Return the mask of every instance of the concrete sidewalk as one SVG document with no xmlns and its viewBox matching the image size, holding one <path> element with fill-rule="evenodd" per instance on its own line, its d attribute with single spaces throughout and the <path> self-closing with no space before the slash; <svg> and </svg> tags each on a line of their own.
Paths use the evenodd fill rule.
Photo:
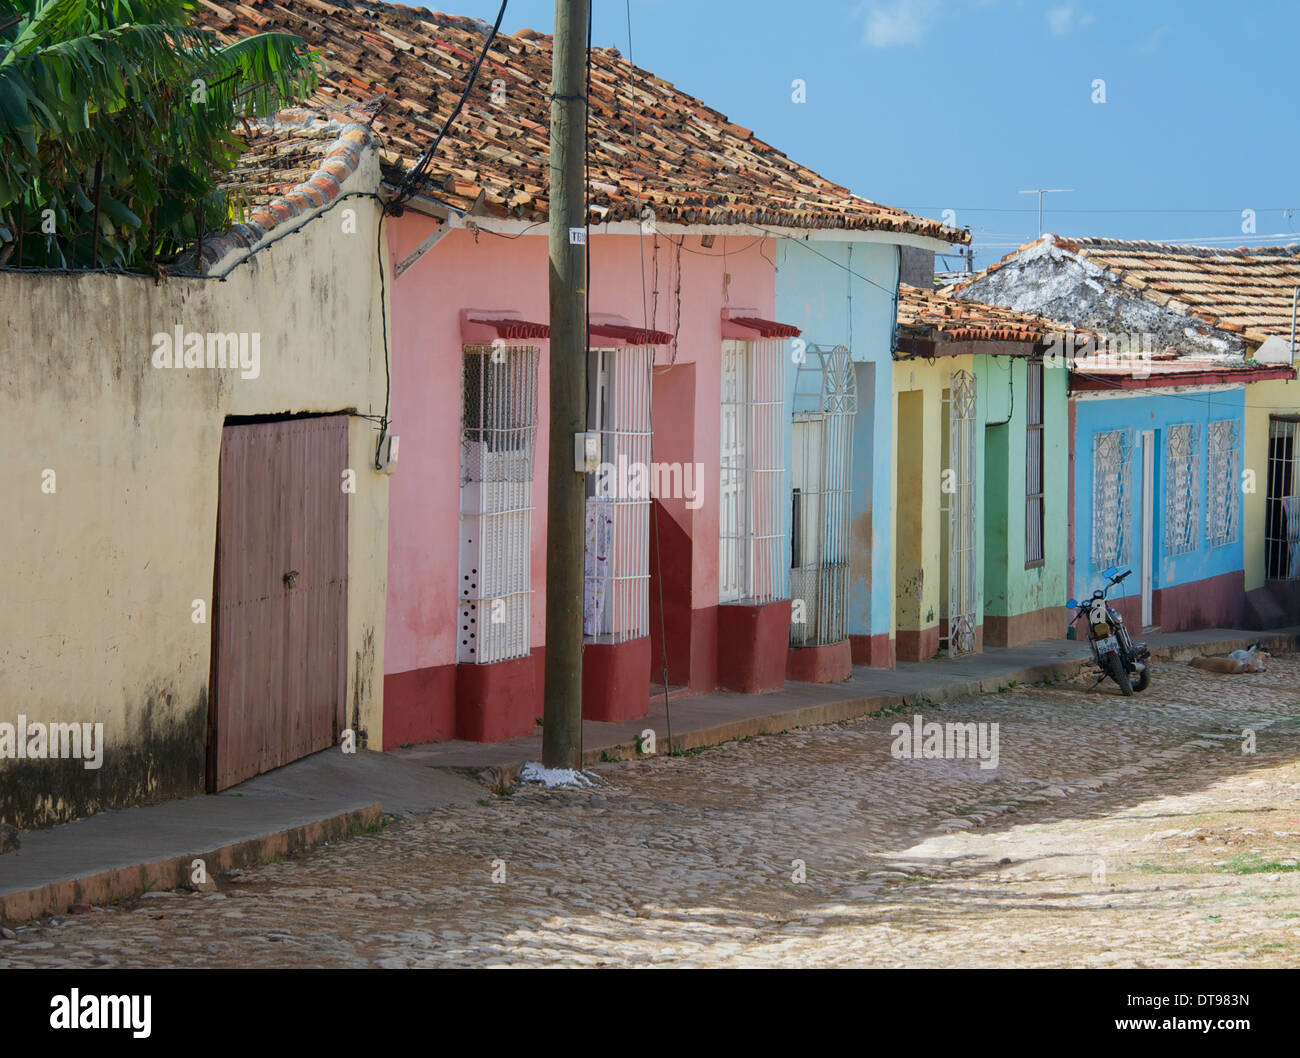
<svg viewBox="0 0 1300 1058">
<path fill-rule="evenodd" d="M 115 903 L 151 890 L 186 885 L 194 858 L 202 859 L 211 875 L 337 839 L 374 824 L 383 812 L 401 815 L 429 812 L 451 803 L 468 803 L 484 795 L 484 787 L 467 773 L 493 769 L 498 780 L 510 782 L 525 762 L 540 759 L 541 739 L 537 736 L 489 744 L 451 741 L 380 753 L 324 751 L 219 794 L 104 813 L 47 830 L 23 832 L 21 851 L 0 856 L 0 924 L 67 912 L 71 906 Z M 787 684 L 782 691 L 764 695 L 711 694 L 670 701 L 673 750 L 695 748 L 747 736 L 848 720 L 914 703 L 919 698 L 938 701 L 1076 675 L 1089 656 L 1087 644 L 1059 639 L 953 659 L 900 664 L 894 671 L 856 667 L 852 679 L 835 685 Z M 1296 650 L 1300 627 L 1264 632 L 1216 629 L 1145 637 L 1155 660 L 1179 660 L 1199 653 L 1221 653 L 1261 641 L 1274 651 Z M 668 752 L 669 719 L 660 698 L 646 717 L 630 723 L 584 723 L 584 762 L 637 757 L 636 740 L 647 727 L 655 731 L 658 753 Z"/>
<path fill-rule="evenodd" d="M 337 750 L 326 750 L 217 794 L 107 812 L 48 829 L 22 832 L 20 850 L 0 856 L 0 923 L 17 923 L 50 914 L 64 914 L 75 905 L 104 905 L 128 899 L 150 890 L 171 889 L 188 884 L 193 859 L 202 859 L 210 876 L 335 840 L 376 824 L 382 813 L 405 815 L 432 811 L 447 804 L 471 802 L 484 794 L 480 783 L 450 771 L 435 772 L 381 753 L 344 754 Z"/>
<path fill-rule="evenodd" d="M 756 695 L 717 693 L 670 700 L 667 715 L 662 698 L 655 701 L 646 717 L 623 723 L 583 722 L 584 765 L 611 759 L 632 759 L 639 755 L 636 741 L 647 728 L 654 730 L 657 753 L 668 752 L 670 720 L 673 750 L 691 749 L 743 737 L 848 720 L 903 706 L 919 698 L 940 701 L 992 691 L 1012 683 L 1023 684 L 1073 677 L 1090 658 L 1088 643 L 1061 638 L 1010 648 L 986 648 L 982 654 L 898 665 L 892 670 L 856 666 L 848 682 L 826 685 L 786 683 L 782 691 Z M 393 750 L 390 755 L 436 768 L 497 769 L 508 782 L 527 761 L 540 761 L 541 735 L 490 743 L 447 741 Z M 1266 632 L 1218 629 L 1141 636 L 1155 661 L 1185 659 L 1198 654 L 1223 653 L 1261 641 L 1273 651 L 1295 650 L 1300 639 L 1300 626 Z"/>
</svg>

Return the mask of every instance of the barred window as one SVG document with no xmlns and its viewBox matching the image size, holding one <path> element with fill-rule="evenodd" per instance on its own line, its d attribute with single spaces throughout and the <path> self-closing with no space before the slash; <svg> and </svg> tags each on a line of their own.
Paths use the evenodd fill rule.
<svg viewBox="0 0 1300 1058">
<path fill-rule="evenodd" d="M 1300 447 L 1297 443 L 1297 435 L 1300 431 L 1300 420 L 1293 416 L 1270 416 L 1265 538 L 1266 544 L 1266 576 L 1270 579 L 1290 581 L 1300 580 Z"/>
<path fill-rule="evenodd" d="M 753 341 L 724 340 L 722 344 L 720 459 L 719 590 L 720 603 L 749 602 L 761 603 L 785 596 L 785 557 L 781 479 L 784 473 L 785 359 L 781 340 Z"/>
<path fill-rule="evenodd" d="M 790 593 L 792 600 L 802 600 L 803 621 L 796 612 L 791 624 L 790 645 L 797 647 L 839 642 L 847 635 L 853 423 L 857 408 L 856 377 L 849 350 L 842 344 L 834 348 L 812 344 L 797 369 L 791 403 L 793 418 L 792 425 L 790 553 Z"/>
<path fill-rule="evenodd" d="M 1044 380 L 1042 361 L 1027 363 L 1027 370 L 1026 503 L 1025 540 L 1025 568 L 1042 565 L 1044 561 L 1044 496 L 1043 473 L 1044 442 L 1043 435 L 1044 403 L 1043 384 Z"/>
<path fill-rule="evenodd" d="M 529 346 L 466 346 L 463 351 L 463 399 L 460 464 L 461 470 L 457 662 L 488 663 L 528 655 L 529 649 L 532 484 L 536 426 L 537 348 Z"/>
<path fill-rule="evenodd" d="M 1215 547 L 1237 542 L 1240 537 L 1240 500 L 1241 454 L 1238 423 L 1229 419 L 1210 422 L 1208 432 L 1207 457 L 1207 493 L 1206 534 L 1209 545 Z"/>
<path fill-rule="evenodd" d="M 1196 529 L 1199 500 L 1199 424 L 1185 423 L 1169 427 L 1165 432 L 1165 468 L 1164 491 L 1165 515 L 1165 554 L 1172 557 L 1196 551 L 1198 544 Z"/>
<path fill-rule="evenodd" d="M 1102 569 L 1129 564 L 1132 514 L 1132 433 L 1128 429 L 1096 433 L 1094 439 L 1093 474 L 1092 560 L 1095 567 Z"/>
<path fill-rule="evenodd" d="M 649 345 L 589 350 L 587 425 L 600 434 L 602 471 L 588 474 L 584 554 L 584 635 L 603 641 L 620 642 L 649 635 L 649 534 L 651 494 L 661 484 L 651 479 L 651 372 L 654 350 Z"/>
</svg>

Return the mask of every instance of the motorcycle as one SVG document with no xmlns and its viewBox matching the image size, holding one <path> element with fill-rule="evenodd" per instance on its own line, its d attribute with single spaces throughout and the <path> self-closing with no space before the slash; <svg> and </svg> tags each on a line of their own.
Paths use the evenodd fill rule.
<svg viewBox="0 0 1300 1058">
<path fill-rule="evenodd" d="M 1071 625 L 1086 617 L 1091 649 L 1095 660 L 1101 670 L 1098 684 L 1108 676 L 1118 685 L 1123 695 L 1128 696 L 1146 689 L 1149 684 L 1150 674 L 1148 662 L 1150 654 L 1145 644 L 1134 643 L 1124 623 L 1122 615 L 1108 604 L 1108 591 L 1132 574 L 1131 568 L 1119 574 L 1113 567 L 1102 572 L 1108 579 L 1105 587 L 1094 591 L 1090 599 L 1082 601 L 1070 599 L 1067 604 L 1076 613 Z"/>
</svg>

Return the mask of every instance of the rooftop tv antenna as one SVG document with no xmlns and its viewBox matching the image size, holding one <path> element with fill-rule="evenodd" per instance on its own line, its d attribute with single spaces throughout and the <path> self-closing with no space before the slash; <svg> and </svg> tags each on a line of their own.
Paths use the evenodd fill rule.
<svg viewBox="0 0 1300 1058">
<path fill-rule="evenodd" d="M 1043 195 L 1051 193 L 1071 193 L 1076 189 L 1032 189 L 1030 190 L 1021 190 L 1017 193 L 1024 194 L 1037 194 L 1038 198 L 1038 237 L 1041 238 L 1043 231 Z"/>
</svg>

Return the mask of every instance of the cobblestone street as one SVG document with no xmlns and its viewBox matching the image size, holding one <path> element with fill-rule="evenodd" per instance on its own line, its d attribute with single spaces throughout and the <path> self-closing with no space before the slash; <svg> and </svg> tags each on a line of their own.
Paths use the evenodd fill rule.
<svg viewBox="0 0 1300 1058">
<path fill-rule="evenodd" d="M 942 705 L 921 703 L 898 714 L 726 745 L 685 756 L 600 765 L 597 786 L 574 790 L 527 785 L 504 797 L 485 789 L 479 804 L 402 821 L 298 857 L 218 879 L 217 893 L 153 892 L 127 905 L 29 924 L 0 945 L 0 966 L 460 966 L 464 965 L 1065 966 L 1296 966 L 1300 957 L 1300 660 L 1289 655 L 1259 675 L 1225 677 L 1174 663 L 1158 664 L 1148 692 L 1125 700 L 1109 682 L 1089 693 L 1090 680 L 1022 688 Z M 927 721 L 1000 724 L 999 765 L 985 771 L 976 760 L 894 759 L 890 726 L 916 713 Z M 1255 731 L 1256 753 L 1242 752 L 1246 728 Z"/>
</svg>

